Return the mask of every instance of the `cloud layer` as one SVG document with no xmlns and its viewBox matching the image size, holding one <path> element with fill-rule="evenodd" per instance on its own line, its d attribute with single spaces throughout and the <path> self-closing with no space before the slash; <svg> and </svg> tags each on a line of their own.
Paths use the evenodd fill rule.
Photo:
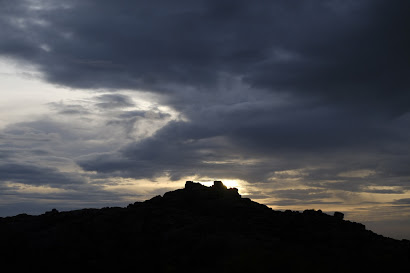
<svg viewBox="0 0 410 273">
<path fill-rule="evenodd" d="M 49 106 L 54 118 L 44 117 L 34 122 L 12 124 L 2 131 L 1 181 L 66 188 L 102 181 L 110 184 L 115 178 L 155 180 L 166 176 L 172 181 L 179 181 L 185 177 L 235 179 L 248 182 L 248 196 L 268 197 L 272 205 L 279 206 L 310 204 L 337 205 L 350 204 L 359 206 L 370 200 L 383 204 L 406 206 L 409 195 L 410 135 L 409 122 L 410 20 L 407 15 L 410 5 L 409 1 L 323 1 L 290 3 L 286 1 L 154 1 L 93 1 L 89 0 L 51 1 L 26 1 L 11 4 L 1 0 L 0 21 L 3 27 L 0 42 L 0 55 L 21 64 L 29 64 L 41 73 L 43 80 L 56 85 L 102 93 L 96 94 L 87 102 L 55 102 Z M 145 108 L 141 94 L 145 94 L 150 106 Z M 58 164 L 50 158 L 58 158 L 69 163 Z"/>
</svg>

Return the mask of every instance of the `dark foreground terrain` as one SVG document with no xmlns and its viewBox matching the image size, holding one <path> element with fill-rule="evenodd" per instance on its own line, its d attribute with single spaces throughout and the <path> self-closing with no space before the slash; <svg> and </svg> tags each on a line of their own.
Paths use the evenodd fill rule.
<svg viewBox="0 0 410 273">
<path fill-rule="evenodd" d="M 0 264 L 2 272 L 24 272 L 28 270 L 38 272 L 201 272 L 410 272 L 410 246 L 407 240 L 398 241 L 378 235 L 368 230 L 361 224 L 343 220 L 343 214 L 327 215 L 320 211 L 307 210 L 302 213 L 293 211 L 279 212 L 240 196 L 236 189 L 228 189 L 217 181 L 212 188 L 188 181 L 184 189 L 168 192 L 144 202 L 137 202 L 125 208 L 86 209 L 64 212 L 53 210 L 37 217 L 24 214 L 0 219 Z"/>
</svg>

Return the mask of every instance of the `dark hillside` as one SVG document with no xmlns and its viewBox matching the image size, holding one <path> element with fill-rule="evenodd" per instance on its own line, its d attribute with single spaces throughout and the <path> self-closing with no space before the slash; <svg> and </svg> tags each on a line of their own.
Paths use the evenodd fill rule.
<svg viewBox="0 0 410 273">
<path fill-rule="evenodd" d="M 343 220 L 343 214 L 328 215 L 319 211 L 307 210 L 302 213 L 293 211 L 279 212 L 240 196 L 236 189 L 228 189 L 218 181 L 211 188 L 188 181 L 184 189 L 172 191 L 143 202 L 137 202 L 124 208 L 85 209 L 65 212 L 51 211 L 39 216 L 19 215 L 12 217 L 0 218 L 0 258 L 3 268 L 12 267 L 6 272 L 23 272 L 27 270 L 62 272 L 183 272 L 187 271 L 194 272 L 400 272 L 410 272 L 410 246 L 408 241 L 400 241 L 384 237 L 365 229 L 365 225 Z"/>
</svg>

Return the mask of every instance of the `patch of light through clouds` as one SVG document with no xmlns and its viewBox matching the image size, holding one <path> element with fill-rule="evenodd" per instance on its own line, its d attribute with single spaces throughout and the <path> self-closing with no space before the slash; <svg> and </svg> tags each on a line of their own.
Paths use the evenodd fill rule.
<svg viewBox="0 0 410 273">
<path fill-rule="evenodd" d="M 65 88 L 47 83 L 42 80 L 41 74 L 32 67 L 14 63 L 4 58 L 0 60 L 0 80 L 2 83 L 2 96 L 0 96 L 0 103 L 2 107 L 0 110 L 0 130 L 11 124 L 22 122 L 29 122 L 46 118 L 52 118 L 58 113 L 58 109 L 65 107 L 72 110 L 74 107 L 86 110 L 93 120 L 86 119 L 86 115 L 67 115 L 58 119 L 69 123 L 78 124 L 77 128 L 100 126 L 106 126 L 112 116 L 114 110 L 116 110 L 116 114 L 128 114 L 132 115 L 133 111 L 145 111 L 144 116 L 135 122 L 134 127 L 129 133 L 128 137 L 132 137 L 135 141 L 151 136 L 158 130 L 167 124 L 170 120 L 180 120 L 182 115 L 168 106 L 159 104 L 157 97 L 148 92 L 128 90 L 119 90 L 113 94 L 124 95 L 130 98 L 136 106 L 126 107 L 123 109 L 99 109 L 95 106 L 99 97 L 108 94 L 112 94 L 112 91 L 71 89 Z M 161 114 L 166 114 L 167 118 L 159 118 Z M 80 124 L 88 121 L 88 124 Z M 73 131 L 77 126 L 73 126 Z"/>
</svg>

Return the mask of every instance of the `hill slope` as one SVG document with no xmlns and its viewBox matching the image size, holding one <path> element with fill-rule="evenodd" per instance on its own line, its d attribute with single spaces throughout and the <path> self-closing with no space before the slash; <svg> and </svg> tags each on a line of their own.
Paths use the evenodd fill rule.
<svg viewBox="0 0 410 273">
<path fill-rule="evenodd" d="M 287 272 L 397 272 L 402 269 L 409 273 L 410 247 L 408 242 L 383 237 L 365 229 L 364 225 L 344 220 L 341 213 L 330 216 L 319 211 L 307 210 L 302 213 L 293 211 L 279 212 L 240 196 L 236 189 L 228 189 L 218 181 L 211 188 L 188 181 L 184 189 L 172 191 L 143 202 L 137 202 L 124 208 L 85 209 L 65 212 L 51 211 L 39 216 L 19 215 L 12 217 L 0 218 L 0 254 L 2 266 L 10 266 L 16 272 L 36 268 L 46 271 L 68 272 L 77 271 L 99 272 L 104 271 L 133 272 L 179 272 L 189 270 L 193 272 L 274 272 L 280 270 Z"/>
</svg>

